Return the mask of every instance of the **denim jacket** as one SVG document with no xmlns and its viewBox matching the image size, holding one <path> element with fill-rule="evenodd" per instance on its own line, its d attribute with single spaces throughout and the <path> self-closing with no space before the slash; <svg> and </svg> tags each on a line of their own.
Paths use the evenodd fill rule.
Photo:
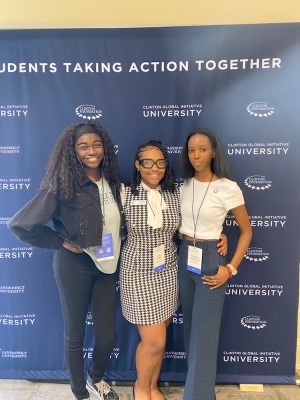
<svg viewBox="0 0 300 400">
<path fill-rule="evenodd" d="M 34 246 L 49 249 L 60 249 L 65 239 L 81 248 L 84 248 L 101 245 L 102 241 L 102 233 L 103 225 L 100 199 L 97 185 L 87 178 L 76 193 L 76 197 L 67 201 L 58 201 L 56 194 L 52 193 L 48 188 L 44 188 L 9 220 L 8 227 L 19 239 Z M 119 193 L 117 194 L 115 185 L 112 185 L 111 189 L 118 206 L 121 217 L 120 235 L 123 240 L 122 234 L 125 224 L 122 206 Z M 52 220 L 53 228 L 47 224 Z"/>
</svg>

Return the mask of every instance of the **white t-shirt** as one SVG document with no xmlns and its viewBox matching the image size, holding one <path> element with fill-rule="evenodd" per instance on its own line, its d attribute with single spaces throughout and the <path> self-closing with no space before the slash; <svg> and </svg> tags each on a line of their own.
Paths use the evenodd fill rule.
<svg viewBox="0 0 300 400">
<path fill-rule="evenodd" d="M 108 233 L 112 233 L 114 254 L 114 258 L 112 259 L 100 261 L 97 260 L 96 251 L 97 247 L 90 247 L 84 250 L 93 260 L 97 268 L 102 272 L 107 274 L 111 274 L 115 272 L 117 267 L 118 259 L 119 259 L 121 242 L 120 235 L 120 215 L 118 207 L 110 188 L 108 183 L 103 177 L 100 181 L 96 182 L 99 192 L 101 208 L 104 218 L 105 223 L 103 226 L 103 234 Z"/>
<path fill-rule="evenodd" d="M 194 178 L 185 181 L 181 189 L 181 219 L 180 233 L 194 238 L 194 232 L 197 239 L 213 239 L 218 240 L 222 231 L 222 227 L 225 218 L 229 210 L 244 204 L 244 198 L 242 192 L 237 183 L 226 178 L 219 179 L 211 182 L 199 182 Z M 199 212 L 200 203 L 202 204 Z M 194 188 L 194 197 L 193 194 L 193 186 Z"/>
</svg>

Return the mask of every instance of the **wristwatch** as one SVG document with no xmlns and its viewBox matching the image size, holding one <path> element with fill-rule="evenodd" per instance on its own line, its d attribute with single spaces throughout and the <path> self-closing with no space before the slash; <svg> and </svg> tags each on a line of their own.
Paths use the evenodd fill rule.
<svg viewBox="0 0 300 400">
<path fill-rule="evenodd" d="M 237 272 L 238 272 L 236 268 L 235 268 L 230 264 L 228 263 L 226 266 L 230 272 L 230 277 L 231 277 L 237 274 Z"/>
</svg>

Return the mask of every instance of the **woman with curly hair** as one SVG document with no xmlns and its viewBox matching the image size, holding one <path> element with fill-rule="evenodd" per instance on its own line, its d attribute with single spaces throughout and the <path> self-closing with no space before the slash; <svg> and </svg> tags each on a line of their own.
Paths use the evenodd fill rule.
<svg viewBox="0 0 300 400">
<path fill-rule="evenodd" d="M 133 388 L 133 395 L 136 400 L 163 400 L 164 396 L 158 388 L 158 380 L 165 350 L 167 326 L 171 323 L 172 316 L 179 306 L 177 254 L 176 233 L 180 223 L 180 197 L 170 165 L 166 149 L 160 141 L 151 140 L 138 147 L 135 157 L 133 172 L 129 186 L 125 190 L 123 206 L 128 234 L 121 255 L 120 288 L 122 311 L 125 318 L 131 323 L 136 325 L 140 336 L 140 341 L 136 350 L 136 361 L 137 379 Z M 219 244 L 227 246 L 227 239 Z M 220 247 L 220 252 L 225 249 Z"/>
<path fill-rule="evenodd" d="M 120 197 L 121 186 L 118 163 L 112 142 L 108 134 L 98 123 L 89 122 L 76 124 L 65 129 L 58 141 L 52 154 L 38 194 L 15 215 L 8 224 L 13 233 L 23 241 L 34 246 L 54 250 L 53 268 L 60 296 L 64 322 L 65 357 L 70 379 L 71 389 L 77 400 L 90 398 L 86 386 L 102 400 L 117 400 L 118 396 L 103 379 L 104 372 L 108 363 L 115 339 L 115 295 L 116 269 L 119 256 L 121 240 L 122 212 Z M 84 374 L 83 343 L 85 332 L 85 322 L 89 305 L 92 313 L 95 335 L 95 343 L 92 360 L 86 381 Z M 47 225 L 52 219 L 53 228 Z"/>
</svg>

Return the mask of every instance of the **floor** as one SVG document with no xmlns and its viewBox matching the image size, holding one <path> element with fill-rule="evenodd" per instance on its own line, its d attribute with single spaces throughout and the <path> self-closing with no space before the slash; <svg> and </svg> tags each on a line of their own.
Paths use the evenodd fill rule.
<svg viewBox="0 0 300 400">
<path fill-rule="evenodd" d="M 32 382 L 17 380 L 0 380 L 0 400 L 74 400 L 68 384 L 60 383 L 62 384 L 52 383 Z M 218 385 L 216 388 L 217 400 L 300 400 L 300 387 L 296 385 L 263 385 L 263 392 L 252 392 L 240 391 L 239 385 L 230 385 L 222 386 Z M 164 387 L 162 388 L 167 400 L 182 400 L 183 387 L 178 386 L 176 387 Z M 132 400 L 132 390 L 131 386 L 116 386 L 114 388 L 120 396 L 120 400 Z M 98 398 L 91 394 L 91 400 Z"/>
</svg>

